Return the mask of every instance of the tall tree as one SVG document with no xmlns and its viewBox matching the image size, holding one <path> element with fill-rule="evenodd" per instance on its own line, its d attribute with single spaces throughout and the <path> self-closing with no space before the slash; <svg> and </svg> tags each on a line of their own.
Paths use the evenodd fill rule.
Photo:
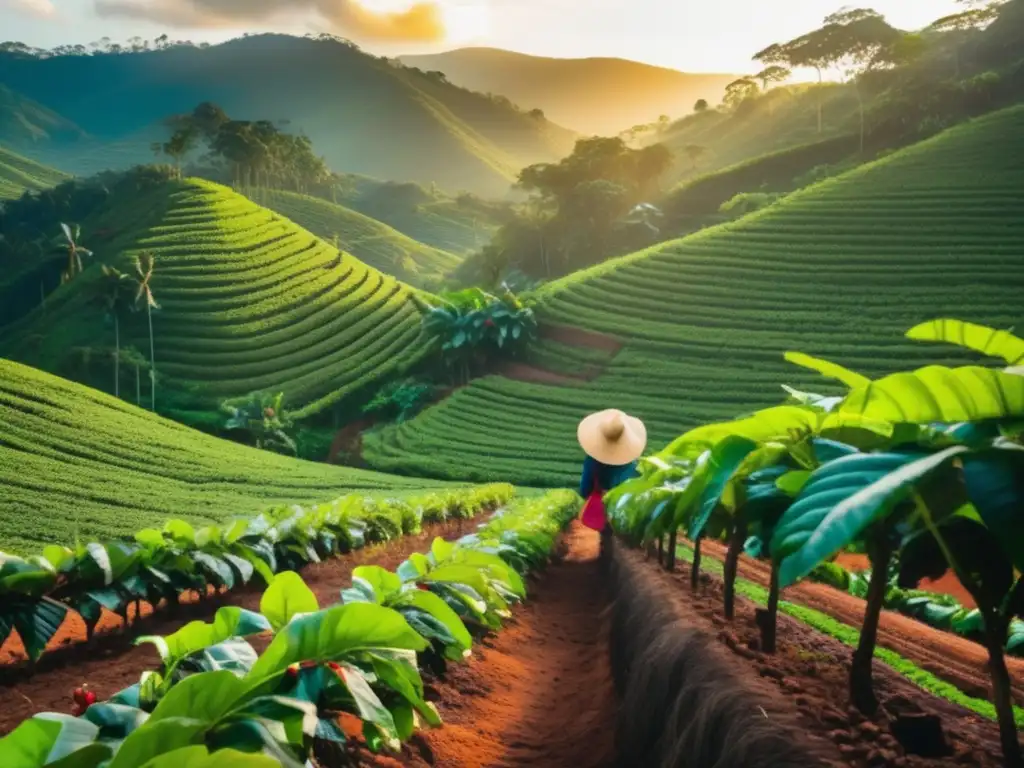
<svg viewBox="0 0 1024 768">
<path fill-rule="evenodd" d="M 76 224 L 73 227 L 61 221 L 60 225 L 63 237 L 61 249 L 67 251 L 67 264 L 62 276 L 62 283 L 70 281 L 83 271 L 82 256 L 89 257 L 93 255 L 91 251 L 83 247 L 79 242 L 81 234 L 80 226 Z"/>
<path fill-rule="evenodd" d="M 726 86 L 723 98 L 723 103 L 730 108 L 734 108 L 748 99 L 756 96 L 759 91 L 757 84 L 754 80 L 748 77 L 743 77 L 732 82 Z"/>
<path fill-rule="evenodd" d="M 150 348 L 151 407 L 155 412 L 156 371 L 155 364 L 155 349 L 152 316 L 152 311 L 160 308 L 154 297 L 151 283 L 155 266 L 155 258 L 151 253 L 145 252 L 135 257 L 136 283 L 136 291 L 135 302 L 136 306 L 144 304 L 146 309 L 149 334 Z"/>
<path fill-rule="evenodd" d="M 967 10 L 947 15 L 936 20 L 927 28 L 931 31 L 942 33 L 950 38 L 950 44 L 954 67 L 954 77 L 959 79 L 961 72 L 961 47 L 969 34 L 985 27 L 997 18 L 999 14 L 999 3 L 988 3 L 980 6 L 976 3 L 961 3 L 972 5 Z"/>
<path fill-rule="evenodd" d="M 711 107 L 706 99 L 700 99 L 694 104 L 693 111 L 696 113 L 702 113 L 707 111 Z"/>
<path fill-rule="evenodd" d="M 764 68 L 753 77 L 753 79 L 760 81 L 762 85 L 762 90 L 767 91 L 770 84 L 783 82 L 791 76 L 791 70 L 783 66 L 774 64 Z"/>
<path fill-rule="evenodd" d="M 696 172 L 699 160 L 709 152 L 707 147 L 695 144 L 688 144 L 684 149 L 684 151 L 691 163 L 691 170 Z"/>
<path fill-rule="evenodd" d="M 102 267 L 102 277 L 98 284 L 97 293 L 97 298 L 105 309 L 108 317 L 112 318 L 115 336 L 114 369 L 114 395 L 120 398 L 120 358 L 121 354 L 120 341 L 119 315 L 122 307 L 126 305 L 133 288 L 132 280 L 130 276 L 103 263 Z"/>
</svg>

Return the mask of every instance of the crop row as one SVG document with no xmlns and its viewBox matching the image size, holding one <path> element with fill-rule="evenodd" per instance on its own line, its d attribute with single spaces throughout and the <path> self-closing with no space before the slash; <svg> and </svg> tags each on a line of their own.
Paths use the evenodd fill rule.
<svg viewBox="0 0 1024 768">
<path fill-rule="evenodd" d="M 230 607 L 220 609 L 213 623 L 193 622 L 172 635 L 139 639 L 155 645 L 163 661 L 159 669 L 143 674 L 141 682 L 100 703 L 83 690 L 76 714 L 44 713 L 25 722 L 0 742 L 0 760 L 18 756 L 23 767 L 43 766 L 53 759 L 65 759 L 82 768 L 159 768 L 205 757 L 241 768 L 301 767 L 315 750 L 321 762 L 349 739 L 341 717 L 358 722 L 360 734 L 372 751 L 395 750 L 423 724 L 441 725 L 436 708 L 425 700 L 421 668 L 443 674 L 447 666 L 471 654 L 475 636 L 500 629 L 512 606 L 526 599 L 523 575 L 545 563 L 561 530 L 577 512 L 579 500 L 572 492 L 557 492 L 542 498 L 520 501 L 454 544 L 436 538 L 429 552 L 414 555 L 392 572 L 373 565 L 354 569 L 352 586 L 342 591 L 340 604 L 323 607 L 294 571 L 273 576 L 256 612 Z M 339 517 L 309 544 L 333 550 L 337 542 L 332 533 L 348 530 Z M 260 656 L 245 638 L 268 631 L 274 636 Z"/>
<path fill-rule="evenodd" d="M 125 539 L 78 543 L 72 548 L 51 543 L 39 554 L 25 558 L 3 555 L 0 568 L 0 645 L 16 630 L 30 662 L 37 661 L 72 610 L 83 619 L 90 639 L 104 609 L 118 613 L 127 627 L 129 606 L 143 601 L 156 608 L 177 603 L 184 592 L 195 592 L 202 596 L 243 586 L 258 575 L 269 585 L 275 572 L 294 569 L 342 553 L 420 531 L 424 522 L 441 522 L 451 517 L 470 517 L 508 502 L 512 495 L 512 486 L 496 485 L 401 499 L 391 498 L 380 500 L 353 494 L 307 510 L 297 505 L 274 506 L 250 520 L 232 520 L 197 530 L 185 520 L 171 519 L 159 529 L 146 528 Z"/>
</svg>

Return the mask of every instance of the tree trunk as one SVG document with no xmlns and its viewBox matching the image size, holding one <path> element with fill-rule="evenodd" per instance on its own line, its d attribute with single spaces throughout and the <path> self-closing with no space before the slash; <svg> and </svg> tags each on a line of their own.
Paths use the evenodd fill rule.
<svg viewBox="0 0 1024 768">
<path fill-rule="evenodd" d="M 767 608 L 763 616 L 761 627 L 761 642 L 763 651 L 767 653 L 775 653 L 777 646 L 777 622 L 779 595 L 779 577 L 777 563 L 772 562 L 771 576 Z"/>
<path fill-rule="evenodd" d="M 727 620 L 733 620 L 735 609 L 735 583 L 737 574 L 739 557 L 742 550 L 745 538 L 746 525 L 740 514 L 733 524 L 729 544 L 724 566 L 724 615 Z"/>
<path fill-rule="evenodd" d="M 823 133 L 823 96 L 822 92 L 823 78 L 821 67 L 816 67 L 818 75 L 818 79 L 819 87 L 817 97 L 817 114 L 818 134 Z"/>
<path fill-rule="evenodd" d="M 114 313 L 115 341 L 114 372 L 114 384 L 115 382 L 114 392 L 116 397 L 120 397 L 119 390 L 119 351 L 120 347 L 119 334 L 119 320 L 116 311 Z"/>
<path fill-rule="evenodd" d="M 986 634 L 986 644 L 989 656 L 989 671 L 993 686 L 993 703 L 996 710 L 1000 733 L 1000 740 L 1006 768 L 1024 768 L 1024 759 L 1022 755 L 1014 717 L 1010 678 L 1005 661 L 1004 645 L 1006 636 L 1005 623 L 991 612 L 986 612 L 985 618 Z"/>
<path fill-rule="evenodd" d="M 155 397 L 156 383 L 155 354 L 154 339 L 152 319 L 152 308 L 147 301 L 147 316 L 149 329 L 151 360 L 150 358 L 151 366 L 150 374 L 151 382 L 151 410 L 155 412 Z"/>
<path fill-rule="evenodd" d="M 693 551 L 693 556 L 691 566 L 691 588 L 695 591 L 699 585 L 699 581 L 701 558 L 701 544 L 702 538 L 698 537 L 694 542 Z"/>
<path fill-rule="evenodd" d="M 669 534 L 668 543 L 668 549 L 666 561 L 666 569 L 669 571 L 674 571 L 676 562 L 677 532 L 678 532 L 674 525 Z"/>
<path fill-rule="evenodd" d="M 877 710 L 878 701 L 873 688 L 872 662 L 877 638 L 877 632 L 887 586 L 888 569 L 893 547 L 881 536 L 868 543 L 868 553 L 872 571 L 869 585 L 864 618 L 858 646 L 853 654 L 850 673 L 850 693 L 853 704 L 864 714 L 871 715 Z"/>
</svg>

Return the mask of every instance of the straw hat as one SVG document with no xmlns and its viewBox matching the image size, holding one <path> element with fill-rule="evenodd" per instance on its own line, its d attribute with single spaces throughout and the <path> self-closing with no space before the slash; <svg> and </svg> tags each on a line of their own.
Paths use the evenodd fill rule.
<svg viewBox="0 0 1024 768">
<path fill-rule="evenodd" d="M 577 432 L 579 443 L 588 455 L 604 464 L 618 466 L 629 464 L 641 456 L 646 446 L 647 436 L 646 428 L 642 421 L 614 408 L 589 415 L 580 422 Z"/>
</svg>

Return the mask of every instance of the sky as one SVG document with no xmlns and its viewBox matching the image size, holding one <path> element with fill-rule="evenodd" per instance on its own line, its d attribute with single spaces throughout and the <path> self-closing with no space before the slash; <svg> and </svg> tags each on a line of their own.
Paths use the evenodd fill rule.
<svg viewBox="0 0 1024 768">
<path fill-rule="evenodd" d="M 504 48 L 531 54 L 560 57 L 612 56 L 693 72 L 747 73 L 755 68 L 750 55 L 772 43 L 792 38 L 821 24 L 824 17 L 842 7 L 844 0 L 786 0 L 778 4 L 757 0 L 0 0 L 0 40 L 15 40 L 39 47 L 91 42 L 106 36 L 119 43 L 137 35 L 148 40 L 166 32 L 172 39 L 217 42 L 248 32 L 333 33 L 353 40 L 366 50 L 389 56 L 445 50 L 472 45 Z M 954 0 L 876 0 L 865 4 L 884 14 L 893 26 L 913 30 L 960 8 Z"/>
</svg>

